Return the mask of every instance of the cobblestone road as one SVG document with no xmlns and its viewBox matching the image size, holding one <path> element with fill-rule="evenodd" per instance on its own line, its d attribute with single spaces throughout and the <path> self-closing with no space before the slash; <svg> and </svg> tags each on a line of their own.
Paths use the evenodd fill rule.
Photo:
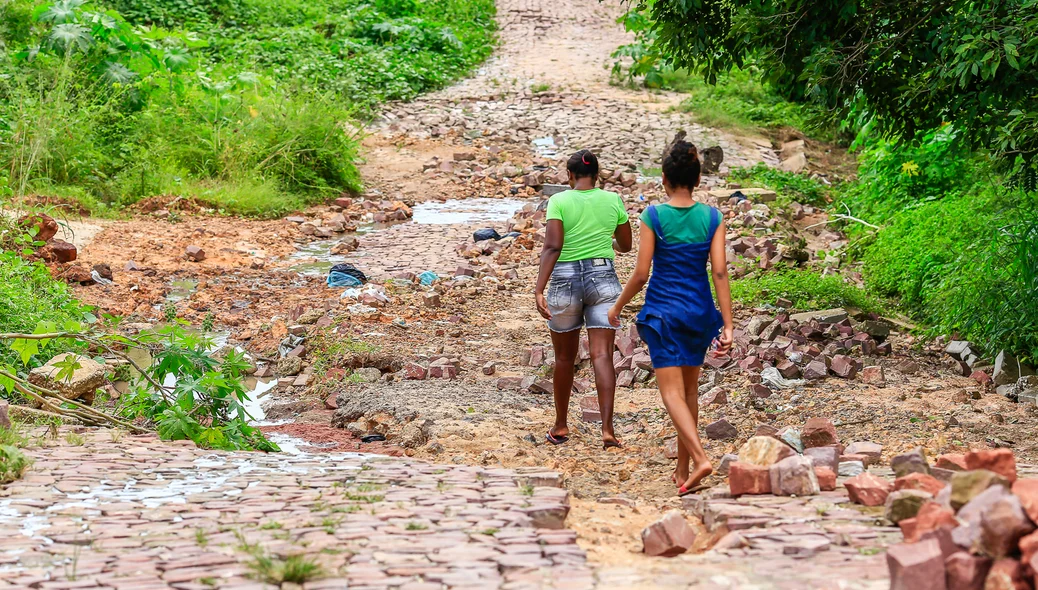
<svg viewBox="0 0 1038 590">
<path fill-rule="evenodd" d="M 30 449 L 36 464 L 25 477 L 0 491 L 0 528 L 7 533 L 0 540 L 0 587 L 49 589 L 102 588 L 125 590 L 276 587 L 283 564 L 316 563 L 322 572 L 302 588 L 379 589 L 593 587 L 593 577 L 573 532 L 560 528 L 568 509 L 565 489 L 536 485 L 554 478 L 479 467 L 434 465 L 405 459 L 355 454 L 304 455 L 213 452 L 136 436 L 113 442 L 109 433 L 88 434 L 84 446 L 59 445 Z"/>
</svg>

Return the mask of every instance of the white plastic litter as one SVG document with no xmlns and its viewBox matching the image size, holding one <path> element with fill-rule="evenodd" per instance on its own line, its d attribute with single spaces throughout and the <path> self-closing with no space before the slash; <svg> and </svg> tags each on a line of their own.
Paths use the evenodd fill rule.
<svg viewBox="0 0 1038 590">
<path fill-rule="evenodd" d="M 795 379 L 791 380 L 783 378 L 777 369 L 773 367 L 766 367 L 761 373 L 761 379 L 765 384 L 774 389 L 788 389 L 805 385 L 807 381 L 799 379 Z"/>
</svg>

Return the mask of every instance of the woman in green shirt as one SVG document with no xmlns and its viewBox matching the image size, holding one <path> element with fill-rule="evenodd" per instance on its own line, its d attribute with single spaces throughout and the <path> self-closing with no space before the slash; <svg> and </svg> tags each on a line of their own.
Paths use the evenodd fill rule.
<svg viewBox="0 0 1038 590">
<path fill-rule="evenodd" d="M 620 195 L 594 187 L 599 173 L 598 159 L 589 150 L 581 150 L 570 157 L 567 164 L 571 189 L 552 196 L 548 204 L 546 233 L 535 292 L 537 309 L 548 322 L 555 354 L 553 385 L 556 419 L 545 438 L 552 444 L 562 444 L 568 440 L 567 417 L 581 327 L 587 328 L 602 421 L 604 448 L 619 447 L 612 424 L 615 389 L 615 372 L 613 364 L 615 329 L 609 322 L 608 311 L 618 298 L 621 288 L 613 266 L 614 248 L 621 252 L 629 252 L 632 246 L 632 234 L 627 214 Z M 546 297 L 544 291 L 550 279 L 551 284 Z"/>
</svg>

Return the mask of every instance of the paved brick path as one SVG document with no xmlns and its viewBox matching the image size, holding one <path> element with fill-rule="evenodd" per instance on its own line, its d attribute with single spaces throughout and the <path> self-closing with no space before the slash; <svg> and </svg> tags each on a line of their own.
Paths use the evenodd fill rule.
<svg viewBox="0 0 1038 590">
<path fill-rule="evenodd" d="M 464 466 L 440 466 L 405 459 L 353 454 L 303 455 L 211 452 L 184 445 L 172 445 L 147 437 L 127 437 L 115 443 L 107 433 L 89 435 L 84 447 L 61 445 L 30 450 L 36 464 L 25 477 L 0 491 L 0 571 L 0 588 L 108 588 L 122 590 L 234 588 L 272 588 L 256 575 L 250 545 L 276 560 L 303 554 L 321 564 L 325 576 L 302 586 L 285 583 L 281 588 L 324 588 L 379 589 L 592 587 L 594 580 L 573 532 L 559 528 L 568 509 L 566 490 L 536 485 L 552 478 L 506 470 Z"/>
</svg>

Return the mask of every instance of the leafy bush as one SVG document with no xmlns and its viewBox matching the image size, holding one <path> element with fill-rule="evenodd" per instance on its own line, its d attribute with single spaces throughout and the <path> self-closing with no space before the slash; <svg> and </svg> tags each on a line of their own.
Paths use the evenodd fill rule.
<svg viewBox="0 0 1038 590">
<path fill-rule="evenodd" d="M 53 322 L 60 325 L 68 321 L 79 321 L 92 318 L 88 310 L 76 301 L 70 288 L 64 283 L 53 280 L 47 268 L 41 264 L 28 262 L 15 253 L 0 251 L 0 333 L 19 333 L 32 332 L 40 321 Z M 15 364 L 18 354 L 6 347 L 0 347 L 0 366 Z M 55 343 L 46 349 L 50 355 L 82 348 L 74 343 Z M 35 359 L 32 366 L 36 366 L 49 359 Z"/>
<path fill-rule="evenodd" d="M 774 304 L 779 297 L 786 298 L 793 302 L 793 309 L 804 311 L 838 307 L 850 307 L 869 312 L 882 312 L 885 308 L 884 303 L 877 297 L 835 275 L 822 276 L 814 271 L 789 269 L 759 273 L 731 281 L 732 299 L 751 305 L 765 303 Z"/>
<path fill-rule="evenodd" d="M 133 338 L 116 333 L 118 318 L 109 318 L 110 326 L 93 326 L 70 320 L 60 326 L 50 321 L 40 322 L 31 333 L 5 335 L 2 350 L 17 354 L 23 367 L 30 366 L 56 343 L 105 352 L 129 363 L 136 372 L 131 375 L 130 390 L 119 399 L 119 413 L 130 419 L 144 418 L 156 427 L 163 440 L 191 440 L 202 447 L 228 450 L 247 449 L 278 451 L 277 445 L 267 440 L 261 432 L 248 424 L 250 418 L 243 405 L 247 398 L 244 376 L 250 365 L 243 353 L 231 350 L 218 359 L 211 355 L 212 340 L 204 333 L 189 329 L 182 321 L 175 320 L 159 327 L 141 332 Z M 18 392 L 41 402 L 48 411 L 71 415 L 77 418 L 136 427 L 92 408 L 61 399 L 58 403 L 47 402 L 46 397 L 55 395 L 23 379 L 12 365 L 0 364 L 0 387 L 9 395 Z M 82 366 L 73 356 L 55 365 L 59 370 L 55 377 L 60 380 L 70 376 Z M 132 360 L 145 357 L 151 360 L 144 364 Z"/>
<path fill-rule="evenodd" d="M 10 170 L 17 193 L 58 193 L 105 207 L 123 207 L 145 196 L 208 192 L 215 207 L 228 213 L 273 216 L 358 188 L 356 115 L 369 115 L 380 101 L 410 98 L 423 91 L 442 86 L 468 71 L 490 53 L 493 39 L 492 0 L 384 0 L 373 4 L 352 0 L 176 0 L 55 1 L 34 9 L 35 0 L 12 0 L 0 6 L 0 42 L 11 50 L 0 56 L 0 169 Z M 262 187 L 262 199 L 242 195 L 249 187 Z"/>
<path fill-rule="evenodd" d="M 12 445 L 0 444 L 0 484 L 8 483 L 21 477 L 21 476 L 31 463 L 25 456 L 20 449 Z"/>
<path fill-rule="evenodd" d="M 711 84 L 726 72 L 756 62 L 762 79 L 788 99 L 812 103 L 838 123 L 866 124 L 906 140 L 950 120 L 964 130 L 963 139 L 969 147 L 989 150 L 999 164 L 1021 168 L 1025 163 L 1038 164 L 1038 0 L 1009 0 L 994 2 L 911 0 L 896 3 L 817 0 L 696 0 L 638 0 L 633 9 L 645 12 L 652 33 L 648 53 L 663 55 L 670 64 L 702 73 Z"/>
<path fill-rule="evenodd" d="M 763 75 L 757 66 L 748 61 L 744 66 L 722 74 L 709 83 L 699 76 L 677 66 L 657 45 L 657 32 L 646 5 L 634 7 L 618 19 L 628 32 L 634 33 L 636 41 L 619 47 L 612 55 L 615 59 L 612 71 L 614 79 L 629 84 L 639 83 L 649 88 L 663 88 L 690 94 L 680 105 L 681 111 L 689 112 L 696 121 L 704 125 L 747 133 L 758 133 L 763 130 L 791 127 L 811 132 L 820 139 L 832 139 L 834 135 L 829 127 L 822 125 L 820 114 L 803 105 L 790 102 L 759 81 Z"/>
<path fill-rule="evenodd" d="M 992 354 L 1004 346 L 1027 358 L 1038 359 L 1038 199 L 1038 195 L 1006 187 L 1003 178 L 992 171 L 990 162 L 982 156 L 971 156 L 962 149 L 953 126 L 921 135 L 915 144 L 898 146 L 882 140 L 872 141 L 861 154 L 858 181 L 841 192 L 840 199 L 857 216 L 882 227 L 878 233 L 853 223 L 846 227 L 855 239 L 850 249 L 865 261 L 864 275 L 868 283 L 882 294 L 900 297 L 906 307 L 940 333 L 957 332 L 975 342 Z"/>
</svg>

